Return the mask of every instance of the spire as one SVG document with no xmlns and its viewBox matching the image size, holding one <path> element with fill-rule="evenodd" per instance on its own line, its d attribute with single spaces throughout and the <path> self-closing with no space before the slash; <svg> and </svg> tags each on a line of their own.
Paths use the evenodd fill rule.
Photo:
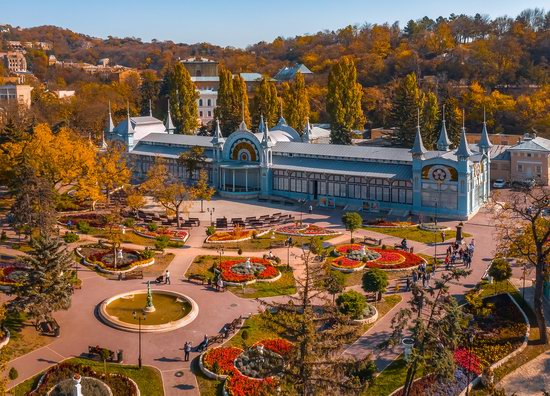
<svg viewBox="0 0 550 396">
<path fill-rule="evenodd" d="M 262 146 L 267 147 L 273 146 L 269 138 L 269 131 L 267 123 L 268 122 L 263 120 L 263 115 L 261 115 L 260 124 L 260 130 L 263 134 L 262 141 Z"/>
<path fill-rule="evenodd" d="M 478 148 L 479 147 L 481 152 L 485 153 L 493 146 L 489 139 L 487 128 L 486 119 L 486 111 L 484 106 L 483 115 L 483 125 L 480 140 L 478 144 Z"/>
<path fill-rule="evenodd" d="M 219 145 L 223 144 L 225 140 L 222 134 L 220 126 L 219 119 L 216 119 L 216 125 L 211 142 L 214 145 Z"/>
<path fill-rule="evenodd" d="M 248 131 L 247 125 L 245 121 L 245 114 L 244 103 L 244 99 L 241 103 L 242 120 L 239 126 L 239 130 Z"/>
<path fill-rule="evenodd" d="M 287 123 L 284 117 L 283 116 L 283 105 L 282 98 L 279 99 L 280 109 L 280 117 L 277 123 L 277 126 L 280 126 L 287 125 Z"/>
<path fill-rule="evenodd" d="M 445 105 L 443 105 L 442 116 L 442 123 L 439 136 L 437 143 L 437 150 L 442 151 L 448 151 L 450 146 L 450 141 L 447 132 L 446 128 L 445 111 Z"/>
<path fill-rule="evenodd" d="M 309 144 L 312 140 L 312 129 L 309 121 L 309 117 L 307 117 L 307 120 L 306 125 L 303 132 L 302 138 L 303 142 L 308 142 Z"/>
<path fill-rule="evenodd" d="M 111 102 L 109 101 L 109 114 L 106 126 L 104 130 L 106 133 L 110 134 L 114 132 L 114 125 L 112 117 L 111 108 Z"/>
<path fill-rule="evenodd" d="M 412 149 L 409 151 L 413 156 L 413 158 L 419 156 L 417 157 L 422 157 L 426 152 L 426 150 L 423 144 L 420 127 L 420 111 L 418 108 L 417 124 L 417 128 L 415 138 Z"/>
<path fill-rule="evenodd" d="M 149 100 L 149 116 L 153 117 L 151 116 L 153 116 L 152 109 L 152 102 L 150 98 Z"/>
<path fill-rule="evenodd" d="M 129 106 L 129 102 L 127 102 L 127 129 L 126 131 L 127 135 L 134 134 L 134 129 L 132 126 L 130 115 Z"/>
<path fill-rule="evenodd" d="M 103 131 L 102 135 L 102 139 L 100 147 L 101 150 L 105 150 L 109 147 L 108 146 L 105 139 L 105 134 Z"/>
<path fill-rule="evenodd" d="M 168 110 L 166 119 L 164 125 L 166 130 L 168 134 L 173 134 L 175 130 L 175 127 L 172 121 L 171 116 L 170 104 L 170 100 L 168 98 Z"/>
<path fill-rule="evenodd" d="M 472 154 L 472 153 L 468 145 L 466 134 L 465 124 L 465 120 L 464 109 L 463 111 L 463 125 L 461 131 L 461 136 L 459 144 L 457 149 L 455 153 L 456 155 L 459 159 L 465 159 L 469 158 Z"/>
</svg>

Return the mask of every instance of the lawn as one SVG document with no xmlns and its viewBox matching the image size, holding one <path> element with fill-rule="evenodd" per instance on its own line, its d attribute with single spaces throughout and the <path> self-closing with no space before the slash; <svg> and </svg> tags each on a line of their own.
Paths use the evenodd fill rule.
<svg viewBox="0 0 550 396">
<path fill-rule="evenodd" d="M 400 357 L 395 360 L 380 373 L 374 380 L 370 387 L 366 391 L 362 393 L 362 396 L 387 396 L 400 387 L 404 385 L 407 369 L 406 361 Z M 421 378 L 423 370 L 419 369 L 415 378 Z"/>
<path fill-rule="evenodd" d="M 441 242 L 440 232 L 434 232 L 422 230 L 417 227 L 405 227 L 401 228 L 387 227 L 368 227 L 362 227 L 367 230 L 396 237 L 403 239 L 413 240 L 419 242 L 425 243 L 427 244 L 434 243 L 434 241 Z M 446 240 L 450 240 L 456 238 L 456 230 L 449 230 L 445 232 Z M 472 235 L 464 232 L 463 237 L 469 237 Z"/>
<path fill-rule="evenodd" d="M 238 250 L 239 248 L 245 251 L 267 251 L 274 248 L 279 248 L 284 246 L 284 242 L 290 237 L 272 232 L 257 238 L 239 242 L 218 244 L 210 243 L 204 243 L 203 248 L 216 249 L 222 247 L 227 250 Z M 309 243 L 312 237 L 306 237 L 292 236 L 293 244 L 295 246 L 301 246 Z M 339 234 L 319 237 L 322 241 L 325 241 L 333 238 L 339 236 Z"/>
<path fill-rule="evenodd" d="M 155 257 L 155 264 L 147 267 L 142 268 L 143 273 L 144 277 L 157 277 L 164 274 L 165 271 L 174 258 L 176 256 L 172 253 L 168 253 L 164 254 L 157 253 L 154 257 Z"/>
<path fill-rule="evenodd" d="M 9 314 L 4 323 L 10 332 L 10 341 L 2 350 L 2 354 L 7 360 L 11 360 L 47 345 L 56 339 L 54 338 L 40 335 L 35 329 L 33 325 L 26 321 L 24 315 Z"/>
<path fill-rule="evenodd" d="M 117 373 L 128 377 L 135 381 L 139 388 L 142 395 L 153 396 L 164 396 L 161 374 L 157 369 L 151 367 L 145 366 L 140 370 L 137 366 L 113 364 L 108 363 L 107 368 L 108 372 L 113 373 Z M 38 375 L 16 386 L 12 391 L 13 396 L 25 395 L 33 389 L 41 375 Z M 92 367 L 95 371 L 99 373 L 103 371 L 103 362 L 79 358 L 67 359 L 68 363 L 78 363 Z"/>
<path fill-rule="evenodd" d="M 279 266 L 275 267 L 283 274 L 280 279 L 274 282 L 257 282 L 247 286 L 243 289 L 242 287 L 231 287 L 228 289 L 240 297 L 251 298 L 258 298 L 292 294 L 296 293 L 295 281 L 292 270 L 288 270 L 286 266 Z M 201 275 L 207 278 L 214 279 L 213 265 L 219 263 L 221 257 L 212 255 L 198 255 L 194 260 L 188 269 L 185 275 L 187 277 L 192 274 Z M 222 256 L 222 261 L 227 260 L 244 259 L 242 256 Z"/>
</svg>

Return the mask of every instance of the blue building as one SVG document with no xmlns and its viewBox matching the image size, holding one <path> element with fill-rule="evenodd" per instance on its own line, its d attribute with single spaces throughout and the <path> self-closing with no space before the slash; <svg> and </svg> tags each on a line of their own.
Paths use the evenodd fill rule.
<svg viewBox="0 0 550 396">
<path fill-rule="evenodd" d="M 457 219 L 467 219 L 474 215 L 488 199 L 490 187 L 490 162 L 489 153 L 491 146 L 485 125 L 482 131 L 482 138 L 477 145 L 469 145 L 464 127 L 457 149 L 451 150 L 444 120 L 435 151 L 425 150 L 419 126 L 412 149 L 385 147 L 350 146 L 315 143 L 323 137 L 324 130 L 307 125 L 302 134 L 290 127 L 282 117 L 271 131 L 263 121 L 257 132 L 249 131 L 243 121 L 238 130 L 224 138 L 218 124 L 213 136 L 202 136 L 174 134 L 174 127 L 169 113 L 164 123 L 152 117 L 129 117 L 114 128 L 110 114 L 106 130 L 107 139 L 120 141 L 126 146 L 136 180 L 143 180 L 157 156 L 165 158 L 171 173 L 182 178 L 188 178 L 187 170 L 177 162 L 179 155 L 195 146 L 203 147 L 211 183 L 222 197 L 233 199 L 250 199 L 275 196 L 316 202 L 318 206 L 336 207 L 376 212 L 382 210 L 388 210 L 397 215 L 415 214 L 434 215 Z M 199 178 L 197 173 L 191 179 Z"/>
</svg>

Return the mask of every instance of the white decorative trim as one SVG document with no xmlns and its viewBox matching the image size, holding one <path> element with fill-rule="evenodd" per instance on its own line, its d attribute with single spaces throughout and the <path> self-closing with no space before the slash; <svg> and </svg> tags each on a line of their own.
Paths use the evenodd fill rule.
<svg viewBox="0 0 550 396">
<path fill-rule="evenodd" d="M 204 366 L 204 364 L 203 360 L 204 356 L 208 351 L 204 351 L 199 357 L 199 367 L 202 373 L 207 377 L 211 379 L 218 380 L 222 381 L 229 377 L 227 376 L 229 375 L 223 375 L 221 374 L 219 375 L 211 371 Z"/>
<path fill-rule="evenodd" d="M 254 238 L 252 234 L 253 232 L 254 234 L 254 230 L 252 230 L 250 236 L 244 238 L 232 240 L 216 241 L 211 241 L 210 238 L 216 234 L 209 236 L 205 239 L 205 243 L 218 244 L 222 244 L 240 242 L 250 240 Z M 264 235 L 265 235 L 271 231 L 271 229 L 267 229 L 267 230 L 256 234 L 256 237 L 260 237 Z"/>
<path fill-rule="evenodd" d="M 434 232 L 438 232 L 449 231 L 452 229 L 449 227 L 444 227 L 435 229 L 427 225 L 423 224 L 419 224 L 418 227 L 420 229 L 425 231 Z"/>
<path fill-rule="evenodd" d="M 363 227 L 370 228 L 390 228 L 395 229 L 406 228 L 419 227 L 419 224 L 401 225 L 395 225 L 391 226 L 385 225 L 370 225 L 368 224 Z"/>
<path fill-rule="evenodd" d="M 371 308 L 374 309 L 374 314 L 367 318 L 361 319 L 354 319 L 353 321 L 357 323 L 366 324 L 371 324 L 377 321 L 379 316 L 378 311 L 375 306 L 372 305 Z"/>
<path fill-rule="evenodd" d="M 188 301 L 191 305 L 191 311 L 184 317 L 175 321 L 163 324 L 155 325 L 141 325 L 141 331 L 158 333 L 171 331 L 185 326 L 195 320 L 199 312 L 199 308 L 196 302 L 186 295 L 176 292 L 168 290 L 155 290 L 155 294 L 163 294 L 173 296 Z M 130 323 L 124 322 L 108 314 L 107 309 L 108 305 L 115 300 L 128 295 L 137 294 L 143 294 L 147 293 L 147 290 L 143 289 L 121 293 L 106 299 L 102 302 L 98 308 L 98 313 L 103 322 L 117 329 L 132 332 L 138 332 L 138 326 Z"/>
<path fill-rule="evenodd" d="M 352 268 L 346 267 L 339 267 L 331 263 L 331 267 L 336 270 L 345 273 L 351 273 L 360 271 L 364 269 L 366 265 L 366 263 L 363 263 L 361 266 Z"/>
<path fill-rule="evenodd" d="M 2 327 L 2 328 L 4 332 L 4 336 L 2 340 L 0 342 L 0 349 L 1 349 L 9 343 L 11 334 L 10 335 L 10 331 L 5 327 Z"/>
</svg>

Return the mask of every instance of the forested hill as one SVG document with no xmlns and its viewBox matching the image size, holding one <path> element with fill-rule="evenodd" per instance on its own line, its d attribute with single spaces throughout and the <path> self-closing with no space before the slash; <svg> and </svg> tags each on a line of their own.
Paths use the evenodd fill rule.
<svg viewBox="0 0 550 396">
<path fill-rule="evenodd" d="M 42 26 L 25 29 L 13 28 L 2 36 L 3 40 L 50 41 L 54 46 L 52 53 L 61 59 L 71 59 L 94 63 L 100 58 L 109 57 L 115 63 L 133 67 L 161 70 L 177 57 L 201 55 L 221 60 L 234 72 L 257 71 L 272 75 L 280 67 L 291 62 L 303 62 L 316 74 L 325 74 L 333 63 L 345 55 L 352 55 L 357 61 L 359 82 L 364 86 L 377 86 L 411 72 L 418 72 L 420 76 L 435 75 L 451 80 L 474 80 L 488 86 L 511 84 L 543 83 L 547 81 L 549 73 L 548 57 L 550 53 L 550 12 L 545 13 L 541 10 L 526 10 L 516 17 L 501 17 L 493 19 L 483 16 L 453 15 L 435 20 L 426 17 L 416 21 L 409 21 L 404 27 L 396 24 L 349 26 L 336 31 L 326 31 L 290 38 L 277 38 L 271 43 L 261 42 L 253 45 L 244 50 L 207 44 L 178 44 L 168 41 L 143 42 L 136 38 L 115 38 L 99 39 L 52 26 Z"/>
</svg>

